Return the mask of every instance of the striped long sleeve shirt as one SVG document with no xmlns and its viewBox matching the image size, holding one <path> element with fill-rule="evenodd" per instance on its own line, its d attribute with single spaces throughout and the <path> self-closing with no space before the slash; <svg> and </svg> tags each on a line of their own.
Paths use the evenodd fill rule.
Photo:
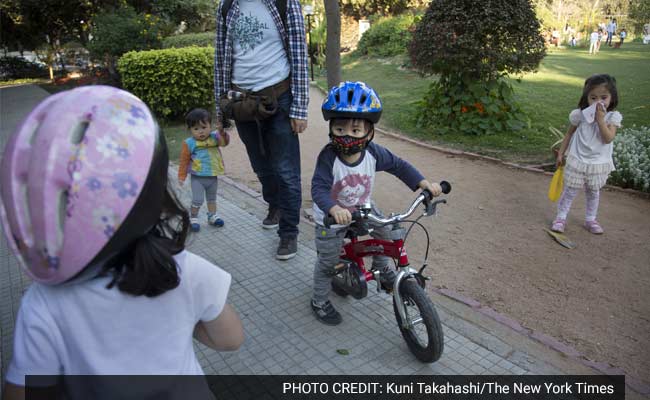
<svg viewBox="0 0 650 400">
<path fill-rule="evenodd" d="M 306 120 L 309 97 L 308 62 L 304 21 L 299 0 L 287 0 L 286 31 L 274 1 L 275 0 L 262 0 L 269 10 L 283 41 L 288 58 L 291 70 L 290 74 L 293 99 L 289 114 L 289 118 Z M 219 98 L 231 88 L 231 83 L 233 59 L 233 43 L 232 28 L 240 14 L 239 1 L 233 1 L 224 22 L 221 8 L 224 2 L 222 1 L 217 11 L 217 17 L 215 47 L 214 90 L 216 105 L 217 120 L 223 119 L 219 104 Z"/>
</svg>

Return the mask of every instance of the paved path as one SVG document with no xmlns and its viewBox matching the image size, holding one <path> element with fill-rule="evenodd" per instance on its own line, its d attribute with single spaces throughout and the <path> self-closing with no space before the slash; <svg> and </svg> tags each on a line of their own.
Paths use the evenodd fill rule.
<svg viewBox="0 0 650 400">
<path fill-rule="evenodd" d="M 201 364 L 207 374 L 524 374 L 590 374 L 594 372 L 470 309 L 443 296 L 433 297 L 444 325 L 446 342 L 443 357 L 435 364 L 421 364 L 410 354 L 396 327 L 390 297 L 370 290 L 369 296 L 361 300 L 332 298 L 345 320 L 340 326 L 328 327 L 316 321 L 309 306 L 313 263 L 315 259 L 312 226 L 302 221 L 298 256 L 286 262 L 276 261 L 273 256 L 277 242 L 276 233 L 262 230 L 260 224 L 266 208 L 257 195 L 226 179 L 220 187 L 220 211 L 227 224 L 222 228 L 202 227 L 202 231 L 189 237 L 188 248 L 232 273 L 233 281 L 229 300 L 241 314 L 246 334 L 246 341 L 239 351 L 231 353 L 217 353 L 197 343 L 197 349 Z M 10 358 L 15 316 L 22 294 L 30 282 L 18 267 L 15 257 L 10 253 L 3 235 L 0 241 L 0 343 L 3 379 Z M 0 139 L 2 144 L 17 121 L 46 94 L 40 88 L 25 86 L 0 89 L 2 116 Z M 350 355 L 340 355 L 336 349 L 347 349 Z M 189 203 L 189 196 L 185 195 L 184 200 Z"/>
</svg>

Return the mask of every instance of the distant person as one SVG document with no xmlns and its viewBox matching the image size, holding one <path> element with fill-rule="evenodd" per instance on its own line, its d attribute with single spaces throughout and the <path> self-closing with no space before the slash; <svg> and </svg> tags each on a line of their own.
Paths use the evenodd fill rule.
<svg viewBox="0 0 650 400">
<path fill-rule="evenodd" d="M 170 375 L 170 378 L 148 381 L 163 398 L 180 398 L 182 388 L 168 384 L 174 375 L 204 375 L 194 350 L 192 337 L 214 350 L 236 350 L 244 340 L 242 325 L 238 315 L 227 301 L 232 276 L 219 267 L 184 249 L 190 217 L 168 186 L 168 154 L 165 138 L 147 106 L 131 93 L 107 86 L 87 86 L 49 96 L 33 110 L 7 143 L 0 167 L 1 220 L 6 237 L 21 266 L 34 281 L 23 295 L 15 324 L 13 357 L 7 370 L 4 400 L 24 399 L 26 375 L 62 376 L 67 397 L 75 399 L 106 398 L 114 399 L 137 398 L 134 386 L 91 387 L 99 375 Z M 90 375 L 69 387 L 65 385 L 67 375 Z"/>
<path fill-rule="evenodd" d="M 619 47 L 621 47 L 624 41 L 627 36 L 627 33 L 625 29 L 622 29 L 619 34 L 620 41 L 619 42 Z"/>
<path fill-rule="evenodd" d="M 598 34 L 596 46 L 596 53 L 598 53 L 600 49 L 602 41 L 603 33 L 604 31 L 600 29 L 598 30 Z"/>
<path fill-rule="evenodd" d="M 552 32 L 551 36 L 552 38 L 552 44 L 556 45 L 554 46 L 557 47 L 558 47 L 560 42 L 560 34 L 558 30 L 556 29 L 555 28 Z"/>
<path fill-rule="evenodd" d="M 220 148 L 228 145 L 230 140 L 229 135 L 224 128 L 219 131 L 212 131 L 210 113 L 204 109 L 199 108 L 189 111 L 184 118 L 191 137 L 184 140 L 181 150 L 178 172 L 179 183 L 183 185 L 189 172 L 191 179 L 192 198 L 190 222 L 192 231 L 196 232 L 200 230 L 200 224 L 198 218 L 198 213 L 205 197 L 208 211 L 207 216 L 207 224 L 219 227 L 224 226 L 224 221 L 217 216 L 217 198 L 218 176 L 224 174 L 225 170 L 223 158 Z"/>
<path fill-rule="evenodd" d="M 606 42 L 611 48 L 612 44 L 612 38 L 616 31 L 617 27 L 616 19 L 611 19 L 606 28 L 607 32 L 607 37 Z"/>
<path fill-rule="evenodd" d="M 562 142 L 557 156 L 556 167 L 564 165 L 564 174 L 563 191 L 557 205 L 557 214 L 551 228 L 554 232 L 564 232 L 568 215 L 573 201 L 580 190 L 585 189 L 586 201 L 585 228 L 593 234 L 601 234 L 605 231 L 596 219 L 599 205 L 599 194 L 614 167 L 613 160 L 613 142 L 617 129 L 621 126 L 622 118 L 621 114 L 615 110 L 618 104 L 618 97 L 615 78 L 602 74 L 592 76 L 586 80 L 578 107 L 569 114 L 570 126 Z M 568 156 L 564 158 L 568 148 Z"/>
<path fill-rule="evenodd" d="M 598 52 L 598 48 L 599 36 L 600 35 L 598 30 L 594 29 L 590 36 L 590 43 L 589 54 L 595 54 Z"/>
<path fill-rule="evenodd" d="M 569 45 L 572 47 L 576 47 L 577 45 L 577 41 L 574 34 L 573 36 L 572 34 L 570 41 L 569 40 Z"/>
</svg>

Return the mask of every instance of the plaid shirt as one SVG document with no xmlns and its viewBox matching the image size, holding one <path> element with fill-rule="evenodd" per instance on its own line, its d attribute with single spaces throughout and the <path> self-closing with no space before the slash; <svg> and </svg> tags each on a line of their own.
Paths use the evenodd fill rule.
<svg viewBox="0 0 650 400">
<path fill-rule="evenodd" d="M 290 109 L 289 118 L 306 120 L 309 97 L 308 64 L 304 21 L 299 0 L 287 0 L 287 33 L 285 30 L 274 0 L 262 0 L 268 9 L 282 38 L 291 68 L 291 89 L 293 97 L 293 102 Z M 217 119 L 222 120 L 219 104 L 219 98 L 231 88 L 233 41 L 230 29 L 238 17 L 240 12 L 239 1 L 233 1 L 224 23 L 221 8 L 223 1 L 218 8 L 217 16 L 215 51 L 214 88 L 216 104 Z"/>
</svg>

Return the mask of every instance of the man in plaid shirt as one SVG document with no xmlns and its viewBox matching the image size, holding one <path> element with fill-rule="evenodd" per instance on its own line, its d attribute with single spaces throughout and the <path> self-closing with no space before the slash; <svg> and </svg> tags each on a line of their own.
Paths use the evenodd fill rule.
<svg viewBox="0 0 650 400">
<path fill-rule="evenodd" d="M 277 94 L 279 108 L 276 114 L 260 123 L 259 131 L 257 122 L 235 121 L 238 133 L 246 147 L 252 167 L 262 184 L 263 198 L 269 205 L 268 215 L 261 225 L 268 229 L 278 228 L 280 242 L 276 255 L 277 259 L 286 260 L 294 257 L 297 251 L 297 240 L 301 203 L 301 187 L 300 154 L 298 134 L 306 130 L 309 86 L 304 22 L 299 0 L 286 0 L 286 16 L 281 16 L 274 0 L 233 0 L 224 19 L 222 7 L 228 1 L 221 1 L 217 14 L 214 81 L 217 110 L 217 129 L 223 129 L 223 118 L 219 105 L 219 98 L 230 90 L 236 89 Z"/>
</svg>

